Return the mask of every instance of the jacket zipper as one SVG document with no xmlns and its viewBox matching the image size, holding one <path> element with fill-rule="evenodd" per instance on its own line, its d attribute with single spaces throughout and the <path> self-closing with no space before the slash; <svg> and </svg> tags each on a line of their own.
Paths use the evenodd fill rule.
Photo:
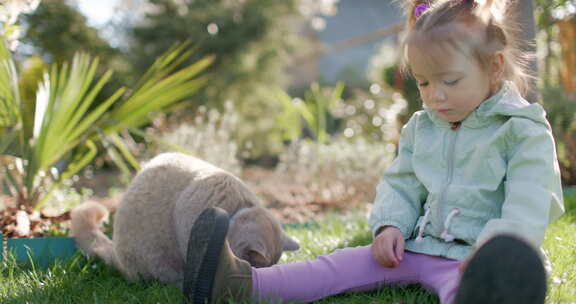
<svg viewBox="0 0 576 304">
<path fill-rule="evenodd" d="M 449 148 L 447 158 L 448 162 L 447 166 L 448 168 L 448 172 L 445 183 L 441 192 L 438 202 L 438 206 L 437 223 L 441 223 L 443 222 L 442 218 L 443 210 L 445 206 L 443 203 L 447 190 L 453 179 L 454 163 L 454 157 L 455 152 L 456 140 L 458 136 L 458 131 L 461 125 L 461 122 L 453 122 L 450 128 L 452 132 L 449 131 L 451 141 L 449 143 Z M 442 227 L 439 228 L 442 230 Z"/>
</svg>

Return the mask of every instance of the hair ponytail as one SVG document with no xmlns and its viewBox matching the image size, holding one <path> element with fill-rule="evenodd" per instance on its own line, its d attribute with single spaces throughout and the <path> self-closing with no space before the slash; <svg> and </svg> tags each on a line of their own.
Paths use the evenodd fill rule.
<svg viewBox="0 0 576 304">
<path fill-rule="evenodd" d="M 424 4 L 431 5 L 433 1 L 421 0 L 407 0 L 404 6 L 406 17 L 407 15 L 407 22 L 408 28 L 409 30 L 416 21 L 418 16 L 416 16 L 415 12 L 417 7 L 420 5 Z"/>
</svg>

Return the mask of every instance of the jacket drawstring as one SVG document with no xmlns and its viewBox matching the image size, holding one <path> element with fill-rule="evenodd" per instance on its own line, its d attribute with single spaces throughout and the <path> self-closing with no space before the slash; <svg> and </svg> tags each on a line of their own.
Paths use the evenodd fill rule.
<svg viewBox="0 0 576 304">
<path fill-rule="evenodd" d="M 451 210 L 444 223 L 444 229 L 441 235 L 442 239 L 446 242 L 451 242 L 455 240 L 454 236 L 448 233 L 448 228 L 449 230 L 450 223 L 453 218 L 454 217 L 460 214 L 460 210 L 457 208 L 455 208 Z"/>
<path fill-rule="evenodd" d="M 451 222 L 454 217 L 460 214 L 460 211 L 457 207 L 451 210 L 444 223 L 444 229 L 440 237 L 446 242 L 451 242 L 455 240 L 454 236 L 448 233 L 449 227 Z M 425 228 L 429 221 L 429 216 L 432 208 L 427 208 L 422 221 L 420 223 L 418 229 L 418 234 L 416 238 L 416 242 L 421 242 L 423 238 L 423 235 Z"/>
<path fill-rule="evenodd" d="M 423 235 L 426 224 L 427 226 L 429 216 L 430 214 L 430 207 L 428 207 L 425 213 L 422 221 L 419 225 L 419 230 L 418 234 L 416 238 L 416 242 L 421 242 L 423 238 Z"/>
</svg>

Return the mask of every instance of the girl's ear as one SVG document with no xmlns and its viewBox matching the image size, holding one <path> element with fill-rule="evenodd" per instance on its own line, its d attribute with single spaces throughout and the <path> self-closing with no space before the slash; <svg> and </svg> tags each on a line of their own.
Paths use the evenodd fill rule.
<svg viewBox="0 0 576 304">
<path fill-rule="evenodd" d="M 503 80 L 505 64 L 504 61 L 504 57 L 503 52 L 499 51 L 494 54 L 494 55 L 492 59 L 490 70 L 491 76 L 490 74 L 491 80 L 491 87 L 494 91 L 498 89 Z"/>
</svg>

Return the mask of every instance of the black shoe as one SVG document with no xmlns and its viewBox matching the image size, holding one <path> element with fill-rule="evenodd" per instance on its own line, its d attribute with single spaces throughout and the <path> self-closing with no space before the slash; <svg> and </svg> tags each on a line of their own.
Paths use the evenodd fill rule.
<svg viewBox="0 0 576 304">
<path fill-rule="evenodd" d="M 541 304 L 545 302 L 546 290 L 546 273 L 540 257 L 536 250 L 525 242 L 511 236 L 496 236 L 487 242 L 478 250 L 470 261 L 462 276 L 455 302 L 457 304 Z"/>
<path fill-rule="evenodd" d="M 227 212 L 219 208 L 208 208 L 198 218 L 191 229 L 187 251 L 187 258 L 184 273 L 183 293 L 187 304 L 204 304 L 227 303 L 231 300 L 238 302 L 250 301 L 252 288 L 252 269 L 249 263 L 236 257 L 233 253 L 226 238 L 229 224 L 229 220 Z"/>
<path fill-rule="evenodd" d="M 225 242 L 229 224 L 229 220 L 227 212 L 219 208 L 208 208 L 198 218 L 191 229 L 187 252 L 187 257 L 184 275 L 183 291 L 185 298 L 185 303 L 206 304 L 211 302 L 212 290 L 222 249 Z"/>
</svg>

